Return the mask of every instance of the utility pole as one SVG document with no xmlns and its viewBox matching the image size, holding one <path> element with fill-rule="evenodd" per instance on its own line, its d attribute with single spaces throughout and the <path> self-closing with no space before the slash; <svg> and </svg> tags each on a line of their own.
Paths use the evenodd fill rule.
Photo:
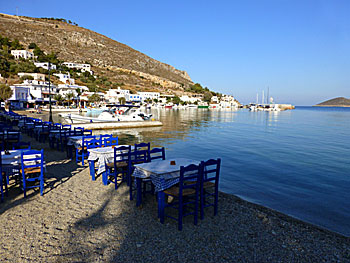
<svg viewBox="0 0 350 263">
<path fill-rule="evenodd" d="M 48 73 L 49 89 L 49 122 L 53 122 L 52 114 L 51 99 L 51 94 L 50 79 L 50 73 L 51 65 L 49 61 L 48 63 Z"/>
</svg>

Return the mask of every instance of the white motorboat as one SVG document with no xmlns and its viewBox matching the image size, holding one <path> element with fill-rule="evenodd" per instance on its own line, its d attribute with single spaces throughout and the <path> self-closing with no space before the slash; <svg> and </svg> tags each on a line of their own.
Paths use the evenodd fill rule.
<svg viewBox="0 0 350 263">
<path fill-rule="evenodd" d="M 73 114 L 58 114 L 68 122 L 73 123 L 84 123 L 105 122 L 117 122 L 144 121 L 150 119 L 152 116 L 152 114 L 147 114 L 140 111 L 139 106 L 127 105 L 108 105 L 109 109 L 105 110 L 96 117 L 91 117 Z"/>
</svg>

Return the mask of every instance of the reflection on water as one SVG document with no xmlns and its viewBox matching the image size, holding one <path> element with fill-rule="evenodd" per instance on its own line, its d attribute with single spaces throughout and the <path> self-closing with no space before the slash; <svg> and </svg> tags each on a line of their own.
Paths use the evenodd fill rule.
<svg viewBox="0 0 350 263">
<path fill-rule="evenodd" d="M 161 120 L 164 126 L 155 128 L 138 128 L 134 129 L 95 131 L 95 133 L 112 133 L 118 135 L 122 144 L 131 144 L 142 141 L 151 142 L 152 146 L 166 146 L 166 158 L 182 157 L 200 160 L 205 160 L 218 157 L 222 158 L 222 169 L 220 183 L 220 190 L 237 195 L 249 200 L 275 209 L 293 216 L 350 236 L 350 207 L 347 202 L 350 198 L 350 143 L 349 139 L 350 121 L 350 109 L 336 109 L 298 108 L 292 111 L 274 112 L 250 112 L 246 110 L 233 111 L 200 109 L 196 110 L 152 110 L 152 114 Z M 55 114 L 54 121 L 58 120 Z"/>
</svg>

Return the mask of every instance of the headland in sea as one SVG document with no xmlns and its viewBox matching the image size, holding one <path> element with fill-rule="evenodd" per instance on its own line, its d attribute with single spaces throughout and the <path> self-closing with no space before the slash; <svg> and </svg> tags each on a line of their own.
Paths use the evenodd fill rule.
<svg viewBox="0 0 350 263">
<path fill-rule="evenodd" d="M 78 166 L 66 158 L 66 154 L 49 148 L 47 144 L 39 143 L 24 135 L 22 140 L 31 141 L 33 149 L 44 149 L 47 166 L 45 191 L 43 197 L 33 190 L 25 200 L 22 193 L 13 189 L 10 194 L 0 206 L 0 245 L 1 259 L 5 262 L 167 262 L 350 262 L 350 239 L 338 234 L 295 219 L 273 210 L 243 200 L 233 195 L 220 193 L 219 212 L 217 216 L 212 216 L 212 210 L 208 211 L 205 218 L 197 226 L 193 225 L 192 218 L 186 218 L 183 231 L 178 231 L 175 222 L 166 220 L 163 226 L 157 218 L 157 207 L 155 197 L 147 196 L 142 208 L 136 208 L 134 203 L 128 199 L 128 188 L 124 185 L 116 191 L 113 185 L 103 186 L 100 178 L 92 182 L 87 167 Z M 127 143 L 125 138 L 120 143 Z"/>
</svg>

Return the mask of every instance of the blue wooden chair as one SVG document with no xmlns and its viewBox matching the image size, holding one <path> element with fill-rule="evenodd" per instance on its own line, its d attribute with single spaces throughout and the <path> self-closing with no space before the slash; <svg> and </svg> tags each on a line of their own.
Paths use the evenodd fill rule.
<svg viewBox="0 0 350 263">
<path fill-rule="evenodd" d="M 147 150 L 149 153 L 150 149 L 150 143 L 138 143 L 140 144 L 135 144 L 134 147 L 135 147 L 134 150 L 136 151 L 143 150 Z"/>
<path fill-rule="evenodd" d="M 103 146 L 108 147 L 113 146 L 117 146 L 118 144 L 118 138 L 117 136 L 115 137 L 114 138 L 112 134 L 110 137 L 102 139 L 102 142 Z"/>
<path fill-rule="evenodd" d="M 84 128 L 80 127 L 74 127 L 74 136 L 83 136 L 84 134 Z"/>
<path fill-rule="evenodd" d="M 147 150 L 135 150 L 131 152 L 131 160 L 129 166 L 130 166 L 129 169 L 130 172 L 128 176 L 127 181 L 129 186 L 129 190 L 130 200 L 133 200 L 133 192 L 137 190 L 136 186 L 134 187 L 135 178 L 133 177 L 132 176 L 132 172 L 133 174 L 135 168 L 134 165 L 148 162 L 149 158 L 149 151 Z M 151 181 L 149 180 L 148 180 L 144 182 Z"/>
<path fill-rule="evenodd" d="M 87 141 L 86 144 L 87 151 L 88 149 L 92 149 L 102 147 L 102 142 L 101 138 L 99 138 L 97 139 L 96 137 L 92 139 Z"/>
<path fill-rule="evenodd" d="M 83 134 L 85 136 L 91 136 L 92 134 L 92 130 L 88 130 L 84 129 Z"/>
<path fill-rule="evenodd" d="M 13 145 L 18 143 L 20 140 L 20 131 L 14 130 L 8 130 L 7 133 L 7 137 L 5 141 L 5 147 L 8 149 L 12 149 Z M 6 146 L 7 144 L 7 148 Z"/>
<path fill-rule="evenodd" d="M 217 215 L 218 205 L 218 195 L 219 177 L 220 173 L 221 159 L 219 158 L 217 159 L 211 159 L 207 161 L 202 161 L 201 163 L 203 171 L 202 173 L 202 177 L 200 189 L 201 189 L 200 200 L 200 218 L 204 220 L 204 209 L 213 205 L 214 209 L 214 216 Z"/>
<path fill-rule="evenodd" d="M 84 160 L 88 157 L 87 146 L 89 142 L 97 137 L 91 135 L 89 136 L 83 136 L 82 143 L 81 147 L 77 147 L 76 150 L 76 163 L 79 164 L 77 163 L 81 162 L 83 166 L 84 164 Z"/>
<path fill-rule="evenodd" d="M 44 185 L 44 150 L 39 151 L 35 150 L 29 150 L 27 151 L 22 151 L 21 156 L 21 169 L 20 171 L 22 175 L 22 185 L 25 198 L 27 189 L 40 187 L 40 195 L 43 195 Z"/>
<path fill-rule="evenodd" d="M 7 183 L 5 179 L 5 177 L 3 177 L 2 164 L 2 157 L 0 152 L 0 188 L 1 200 L 0 198 L 1 202 L 2 202 L 4 198 L 4 188 L 3 190 L 4 184 L 6 187 Z"/>
<path fill-rule="evenodd" d="M 120 184 L 128 179 L 128 175 L 130 174 L 131 160 L 131 147 L 130 145 L 128 146 L 118 146 L 114 148 L 114 157 L 113 162 L 109 163 L 106 164 L 107 180 L 109 180 L 107 181 L 115 184 L 115 189 L 117 189 Z"/>
<path fill-rule="evenodd" d="M 149 160 L 147 161 L 151 162 L 153 160 L 162 159 L 160 160 L 165 160 L 165 148 L 163 147 L 159 148 L 152 148 L 149 153 Z"/>
<path fill-rule="evenodd" d="M 175 200 L 168 204 L 165 204 L 165 199 L 162 200 L 164 203 L 160 205 L 161 209 L 160 214 L 160 219 L 161 223 L 164 223 L 164 218 L 167 217 L 176 220 L 178 223 L 178 230 L 182 230 L 183 220 L 183 216 L 194 215 L 194 224 L 197 225 L 198 219 L 199 202 L 200 190 L 200 184 L 202 173 L 202 168 L 201 164 L 199 165 L 192 164 L 186 167 L 182 166 L 180 168 L 180 172 L 179 185 L 170 188 L 163 191 L 166 198 L 170 195 Z M 165 208 L 172 208 L 177 210 L 177 217 L 167 214 Z"/>
</svg>

